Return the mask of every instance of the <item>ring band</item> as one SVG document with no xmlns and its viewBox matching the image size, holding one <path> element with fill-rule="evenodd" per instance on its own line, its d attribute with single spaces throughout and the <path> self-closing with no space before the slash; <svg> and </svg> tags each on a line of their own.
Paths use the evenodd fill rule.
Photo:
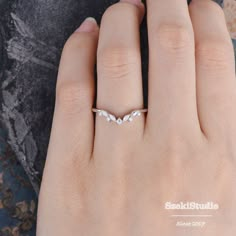
<svg viewBox="0 0 236 236">
<path fill-rule="evenodd" d="M 110 113 L 107 111 L 95 108 L 92 108 L 92 112 L 97 113 L 98 113 L 98 115 L 102 117 L 102 116 L 105 117 L 108 122 L 114 122 L 119 125 L 120 125 L 126 122 L 132 122 L 135 117 L 137 117 L 141 116 L 142 113 L 146 113 L 148 110 L 149 109 L 144 109 L 134 110 L 130 113 L 126 115 L 122 118 L 118 117 L 118 118 L 114 115 Z"/>
</svg>

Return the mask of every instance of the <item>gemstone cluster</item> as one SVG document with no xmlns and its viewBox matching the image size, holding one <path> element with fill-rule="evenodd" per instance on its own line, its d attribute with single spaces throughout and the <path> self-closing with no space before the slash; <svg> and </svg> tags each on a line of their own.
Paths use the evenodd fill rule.
<svg viewBox="0 0 236 236">
<path fill-rule="evenodd" d="M 141 116 L 141 111 L 139 110 L 132 111 L 131 113 L 126 115 L 122 118 L 117 118 L 113 115 L 104 110 L 99 110 L 98 113 L 99 116 L 105 117 L 108 122 L 114 122 L 119 125 L 121 125 L 125 122 L 132 122 L 135 117 Z"/>
</svg>

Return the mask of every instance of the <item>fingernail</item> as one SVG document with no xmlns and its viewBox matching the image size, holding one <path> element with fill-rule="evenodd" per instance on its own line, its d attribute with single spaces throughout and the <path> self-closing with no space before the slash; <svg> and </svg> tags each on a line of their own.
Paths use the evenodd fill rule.
<svg viewBox="0 0 236 236">
<path fill-rule="evenodd" d="M 140 7 L 141 6 L 143 6 L 142 0 L 120 0 L 120 2 L 125 2 L 130 3 L 136 5 Z"/>
<path fill-rule="evenodd" d="M 97 23 L 95 19 L 91 17 L 87 17 L 89 18 L 86 18 L 82 24 L 80 26 L 75 32 L 92 32 L 96 30 L 97 28 Z"/>
</svg>

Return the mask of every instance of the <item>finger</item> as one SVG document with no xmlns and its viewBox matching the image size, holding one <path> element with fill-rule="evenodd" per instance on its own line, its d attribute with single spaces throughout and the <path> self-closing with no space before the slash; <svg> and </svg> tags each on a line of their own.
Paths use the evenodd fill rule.
<svg viewBox="0 0 236 236">
<path fill-rule="evenodd" d="M 147 0 L 148 20 L 149 54 L 149 111 L 147 119 L 147 127 L 150 132 L 161 133 L 168 131 L 169 135 L 172 135 L 172 132 L 183 133 L 189 133 L 190 128 L 194 132 L 200 130 L 199 123 L 197 115 L 196 98 L 194 43 L 194 36 L 186 0 Z"/>
<path fill-rule="evenodd" d="M 134 1 L 129 0 L 125 1 L 122 1 L 110 7 L 105 13 L 102 19 L 98 48 L 98 74 L 97 97 L 97 108 L 106 110 L 118 117 L 122 117 L 132 110 L 143 108 L 142 78 L 141 73 L 140 39 L 139 38 L 139 24 L 144 12 L 144 5 L 139 1 Z M 135 136 L 138 132 L 141 136 L 144 123 L 144 116 L 138 118 L 131 122 L 126 122 L 119 126 L 114 122 L 108 123 L 104 117 L 97 116 L 96 123 L 96 136 L 95 141 L 108 143 L 116 138 L 121 140 L 126 134 Z M 128 142 L 129 137 L 126 137 Z"/>
<path fill-rule="evenodd" d="M 235 113 L 236 99 L 235 68 L 233 47 L 222 10 L 220 6 L 211 0 L 199 0 L 191 2 L 190 6 L 190 12 L 195 33 L 196 49 L 197 87 L 198 112 L 202 129 L 206 136 L 216 137 L 229 136 L 231 131 L 236 134 L 235 126 L 236 112 Z"/>
<path fill-rule="evenodd" d="M 63 50 L 59 71 L 57 85 L 55 110 L 48 156 L 49 162 L 55 163 L 62 163 L 63 168 L 65 168 L 65 164 L 76 163 L 82 164 L 87 162 L 92 151 L 94 130 L 94 122 L 93 115 L 91 111 L 94 99 L 94 66 L 96 57 L 96 53 L 99 29 L 95 21 L 90 18 L 88 18 L 74 34 L 67 41 Z M 51 159 L 58 159 L 52 161 Z"/>
</svg>

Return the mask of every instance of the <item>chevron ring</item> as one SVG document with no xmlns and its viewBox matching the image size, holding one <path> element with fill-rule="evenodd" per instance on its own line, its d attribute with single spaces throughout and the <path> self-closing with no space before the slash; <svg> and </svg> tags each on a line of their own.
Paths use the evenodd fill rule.
<svg viewBox="0 0 236 236">
<path fill-rule="evenodd" d="M 148 110 L 149 109 L 145 109 L 135 110 L 130 113 L 126 115 L 122 118 L 118 117 L 118 118 L 114 115 L 104 110 L 93 108 L 91 112 L 98 113 L 99 116 L 104 117 L 105 117 L 108 122 L 114 122 L 119 125 L 121 125 L 126 122 L 131 122 L 133 121 L 135 117 L 137 117 L 141 116 L 142 113 L 146 113 Z"/>
</svg>

